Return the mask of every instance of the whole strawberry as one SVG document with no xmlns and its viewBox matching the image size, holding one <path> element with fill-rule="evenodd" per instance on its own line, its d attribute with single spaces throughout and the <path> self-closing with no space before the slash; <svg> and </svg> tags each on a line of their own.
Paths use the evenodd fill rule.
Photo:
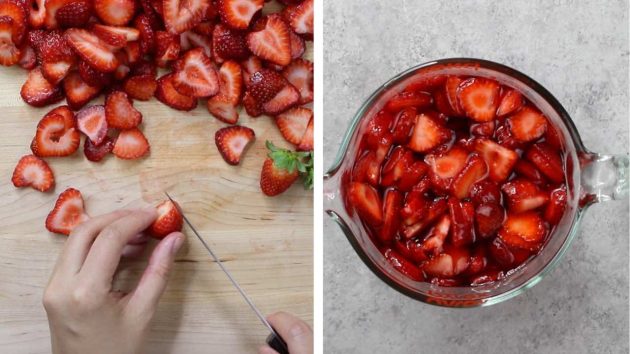
<svg viewBox="0 0 630 354">
<path fill-rule="evenodd" d="M 266 145 L 270 152 L 263 165 L 260 182 L 261 189 L 264 194 L 268 196 L 275 196 L 280 194 L 287 190 L 302 174 L 304 181 L 305 187 L 311 189 L 313 182 L 313 164 L 312 157 L 310 152 L 296 152 L 276 147 L 271 142 L 267 141 Z"/>
</svg>

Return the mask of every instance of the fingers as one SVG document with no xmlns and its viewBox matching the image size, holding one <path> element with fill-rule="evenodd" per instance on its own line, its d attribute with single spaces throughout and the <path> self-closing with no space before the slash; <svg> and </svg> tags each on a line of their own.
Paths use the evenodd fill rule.
<svg viewBox="0 0 630 354">
<path fill-rule="evenodd" d="M 270 347 L 266 345 L 261 347 L 260 347 L 258 351 L 259 354 L 277 354 L 279 353 Z"/>
<path fill-rule="evenodd" d="M 285 341 L 291 354 L 313 354 L 313 333 L 311 328 L 303 321 L 285 312 L 279 312 L 271 315 L 267 318 L 271 325 Z"/>
<path fill-rule="evenodd" d="M 99 287 L 104 287 L 109 290 L 114 274 L 119 263 L 123 248 L 138 234 L 150 226 L 157 216 L 157 211 L 153 208 L 149 208 L 131 213 L 115 221 L 109 225 L 103 228 L 94 242 L 80 271 L 81 276 L 85 277 L 85 281 Z"/>
<path fill-rule="evenodd" d="M 141 314 L 148 314 L 152 316 L 163 293 L 166 287 L 169 275 L 171 271 L 176 254 L 184 243 L 185 237 L 181 232 L 173 232 L 161 241 L 155 248 L 150 258 L 149 263 L 142 276 L 136 289 L 131 295 L 128 305 L 131 311 Z"/>
<path fill-rule="evenodd" d="M 132 212 L 128 210 L 120 210 L 92 218 L 78 226 L 74 229 L 68 238 L 58 259 L 57 269 L 65 271 L 75 274 L 80 270 L 94 240 L 104 227 L 125 216 Z"/>
</svg>

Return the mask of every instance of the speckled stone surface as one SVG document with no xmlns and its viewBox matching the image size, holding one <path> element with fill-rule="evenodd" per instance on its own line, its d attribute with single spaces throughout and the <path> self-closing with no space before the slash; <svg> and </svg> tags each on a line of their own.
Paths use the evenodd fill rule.
<svg viewBox="0 0 630 354">
<path fill-rule="evenodd" d="M 324 0 L 325 115 L 324 140 L 325 170 L 332 164 L 344 132 L 355 111 L 372 91 L 395 74 L 415 64 L 444 57 L 466 56 L 483 58 L 504 63 L 530 75 L 555 94 L 572 116 L 587 147 L 598 152 L 617 153 L 628 152 L 628 1 L 589 2 L 573 0 L 496 1 Z M 326 218 L 324 228 L 325 245 L 324 328 L 325 353 L 627 353 L 629 340 L 628 202 L 623 201 L 594 205 L 586 214 L 579 234 L 559 266 L 539 284 L 519 297 L 489 308 L 454 310 L 425 305 L 405 297 L 384 284 L 366 268 L 354 252 L 336 224 Z"/>
</svg>

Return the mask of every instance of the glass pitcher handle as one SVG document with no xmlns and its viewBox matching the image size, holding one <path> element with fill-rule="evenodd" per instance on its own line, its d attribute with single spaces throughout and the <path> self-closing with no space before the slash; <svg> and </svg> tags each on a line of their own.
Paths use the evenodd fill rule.
<svg viewBox="0 0 630 354">
<path fill-rule="evenodd" d="M 581 155 L 580 160 L 581 168 L 582 194 L 580 200 L 580 205 L 585 206 L 594 203 L 612 200 L 618 200 L 628 198 L 629 188 L 630 168 L 629 170 L 630 162 L 628 155 L 609 155 L 592 153 Z"/>
</svg>

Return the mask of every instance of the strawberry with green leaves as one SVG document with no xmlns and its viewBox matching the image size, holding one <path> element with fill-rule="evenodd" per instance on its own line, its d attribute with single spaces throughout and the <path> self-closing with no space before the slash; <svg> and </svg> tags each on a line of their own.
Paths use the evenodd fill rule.
<svg viewBox="0 0 630 354">
<path fill-rule="evenodd" d="M 313 185 L 313 176 L 314 170 L 312 152 L 296 152 L 276 147 L 273 143 L 267 141 L 266 145 L 269 150 L 268 158 L 264 162 L 261 174 L 260 186 L 264 194 L 268 196 L 275 196 L 280 194 L 287 190 L 301 175 L 306 189 L 312 189 Z"/>
</svg>

